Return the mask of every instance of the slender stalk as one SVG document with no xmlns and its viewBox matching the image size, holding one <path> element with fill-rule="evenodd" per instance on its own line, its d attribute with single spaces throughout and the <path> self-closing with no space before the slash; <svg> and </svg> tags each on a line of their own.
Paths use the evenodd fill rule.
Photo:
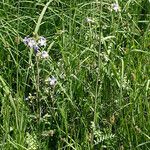
<svg viewBox="0 0 150 150">
<path fill-rule="evenodd" d="M 40 83 L 39 79 L 40 81 L 39 77 L 40 79 L 39 70 L 39 59 L 40 58 L 36 57 L 36 93 L 37 107 L 37 117 L 39 121 L 40 119 L 41 114 L 40 111 L 41 113 L 40 108 L 40 99 L 39 95 L 40 89 Z"/>
<path fill-rule="evenodd" d="M 17 59 L 17 65 L 18 63 L 19 61 L 18 62 L 19 58 L 18 60 L 19 52 L 19 47 L 18 49 L 19 40 L 19 35 L 18 30 L 19 32 L 19 26 L 20 22 L 19 21 L 20 7 L 20 0 L 18 0 L 18 3 L 17 12 L 18 10 L 17 15 L 17 35 L 16 39 L 17 45 L 16 52 L 17 50 L 17 56 L 16 61 Z M 17 66 L 17 76 L 16 74 L 17 82 L 17 93 L 19 93 L 19 65 L 18 65 Z"/>
<path fill-rule="evenodd" d="M 100 25 L 99 38 L 99 43 L 98 58 L 98 70 L 96 84 L 95 97 L 94 112 L 94 123 L 97 124 L 97 102 L 100 97 L 99 96 L 100 92 L 99 94 L 99 85 L 100 75 L 101 61 L 100 55 L 101 51 L 101 37 L 102 29 L 101 25 L 102 13 L 102 0 L 100 2 L 100 7 L 99 9 L 99 5 L 97 2 L 97 6 L 100 11 L 99 21 Z"/>
</svg>

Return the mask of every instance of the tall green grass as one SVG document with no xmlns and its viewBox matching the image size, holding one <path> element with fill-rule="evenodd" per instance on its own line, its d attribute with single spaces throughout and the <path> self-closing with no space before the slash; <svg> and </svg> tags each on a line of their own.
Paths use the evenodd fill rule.
<svg viewBox="0 0 150 150">
<path fill-rule="evenodd" d="M 3 150 L 59 150 L 63 149 L 68 150 L 101 150 L 105 149 L 112 150 L 126 150 L 130 149 L 134 150 L 146 150 L 150 149 L 150 51 L 150 26 L 149 22 L 150 18 L 150 2 L 147 0 L 138 0 L 118 1 L 120 11 L 116 12 L 111 8 L 113 3 L 118 2 L 111 0 L 28 0 L 2 0 L 0 3 L 0 112 L 0 148 Z M 42 49 L 49 53 L 49 59 L 39 59 L 32 50 L 25 46 L 22 40 L 26 35 L 33 36 L 44 36 L 47 40 L 47 47 Z M 52 86 L 45 80 L 54 76 L 57 80 L 56 86 Z"/>
</svg>

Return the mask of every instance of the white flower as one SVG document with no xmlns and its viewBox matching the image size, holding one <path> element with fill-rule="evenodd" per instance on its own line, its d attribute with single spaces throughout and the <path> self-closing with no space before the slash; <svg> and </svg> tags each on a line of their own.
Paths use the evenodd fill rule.
<svg viewBox="0 0 150 150">
<path fill-rule="evenodd" d="M 48 58 L 49 56 L 48 52 L 44 51 L 42 51 L 41 54 L 41 58 Z"/>
<path fill-rule="evenodd" d="M 112 5 L 112 9 L 116 12 L 120 11 L 119 10 L 119 6 L 118 3 L 113 3 Z"/>
<path fill-rule="evenodd" d="M 87 24 L 88 23 L 94 23 L 95 21 L 88 17 L 86 19 Z"/>
<path fill-rule="evenodd" d="M 30 38 L 28 38 L 28 44 L 27 44 L 30 48 L 34 48 L 32 47 L 36 46 L 36 41 L 34 39 Z"/>
<path fill-rule="evenodd" d="M 55 86 L 57 82 L 57 79 L 54 77 L 50 77 L 45 81 L 48 81 L 51 86 Z"/>
<path fill-rule="evenodd" d="M 27 35 L 23 40 L 23 43 L 31 48 L 35 48 L 33 49 L 38 50 L 38 47 L 36 42 L 33 38 L 29 38 Z"/>
<path fill-rule="evenodd" d="M 41 36 L 38 41 L 38 44 L 41 46 L 46 46 L 46 38 L 45 38 L 42 36 Z"/>
</svg>

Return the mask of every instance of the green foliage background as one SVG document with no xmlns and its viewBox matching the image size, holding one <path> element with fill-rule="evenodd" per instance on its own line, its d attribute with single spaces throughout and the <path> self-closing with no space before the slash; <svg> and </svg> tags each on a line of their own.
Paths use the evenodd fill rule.
<svg viewBox="0 0 150 150">
<path fill-rule="evenodd" d="M 102 150 L 100 149 L 116 150 L 141 149 L 146 150 L 150 149 L 150 47 L 150 9 L 149 11 L 150 3 L 148 0 L 122 0 L 118 1 L 120 11 L 116 12 L 111 10 L 112 4 L 117 2 L 112 0 L 43 0 L 1 0 L 0 3 L 0 112 L 0 148 L 3 150 L 53 150 L 57 149 L 72 150 Z M 38 35 L 46 37 L 47 41 L 47 47 L 43 49 L 49 53 L 49 58 L 37 60 L 35 55 L 22 41 L 25 36 L 35 36 L 34 30 L 39 25 Z M 46 82 L 47 78 L 53 76 L 57 79 L 57 84 L 53 87 Z M 37 24 L 38 19 L 47 2 L 50 2 L 42 18 L 41 24 Z M 93 19 L 88 23 L 87 18 Z"/>
</svg>

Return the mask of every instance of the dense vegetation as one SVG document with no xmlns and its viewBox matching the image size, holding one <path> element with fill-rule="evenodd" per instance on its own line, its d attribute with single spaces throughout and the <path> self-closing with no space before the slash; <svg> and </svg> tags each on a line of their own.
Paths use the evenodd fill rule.
<svg viewBox="0 0 150 150">
<path fill-rule="evenodd" d="M 150 22 L 150 0 L 144 0 L 48 0 L 0 0 L 0 113 L 0 149 L 5 150 L 83 150 L 141 150 L 146 150 L 150 149 Z"/>
</svg>

